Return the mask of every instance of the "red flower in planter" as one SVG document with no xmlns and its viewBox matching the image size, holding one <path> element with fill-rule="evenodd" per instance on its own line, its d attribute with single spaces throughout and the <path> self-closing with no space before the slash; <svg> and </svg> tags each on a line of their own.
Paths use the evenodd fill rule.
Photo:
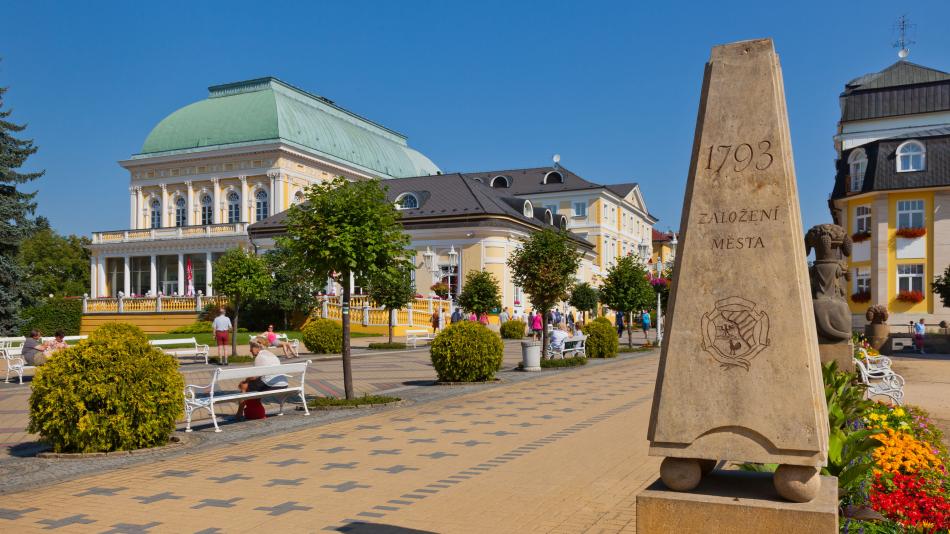
<svg viewBox="0 0 950 534">
<path fill-rule="evenodd" d="M 904 238 L 917 238 L 926 235 L 926 228 L 920 227 L 914 228 L 904 228 L 896 230 L 896 236 Z"/>
<path fill-rule="evenodd" d="M 857 292 L 851 295 L 852 302 L 857 303 L 865 303 L 871 301 L 871 295 L 869 291 L 864 291 L 862 292 Z"/>
<path fill-rule="evenodd" d="M 895 473 L 891 475 L 876 474 L 870 493 L 870 503 L 875 510 L 907 527 L 920 527 L 926 532 L 945 532 L 950 525 L 950 503 L 941 485 L 919 474 L 909 474 Z"/>
<path fill-rule="evenodd" d="M 897 297 L 897 300 L 903 302 L 918 303 L 924 301 L 924 296 L 922 292 L 918 291 L 900 291 Z"/>
<path fill-rule="evenodd" d="M 867 231 L 863 232 L 855 232 L 852 236 L 852 240 L 854 243 L 858 243 L 869 240 L 871 237 L 871 233 Z"/>
</svg>

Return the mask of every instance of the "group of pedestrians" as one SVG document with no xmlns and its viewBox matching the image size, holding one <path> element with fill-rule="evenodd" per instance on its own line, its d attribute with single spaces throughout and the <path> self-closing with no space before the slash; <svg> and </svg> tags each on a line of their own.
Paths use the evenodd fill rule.
<svg viewBox="0 0 950 534">
<path fill-rule="evenodd" d="M 651 329 L 651 317 L 649 311 L 643 310 L 636 314 L 638 314 L 637 320 L 640 326 L 643 330 L 645 334 Z M 617 329 L 618 337 L 622 337 L 626 329 L 625 312 L 617 311 L 615 315 L 615 325 Z"/>
</svg>

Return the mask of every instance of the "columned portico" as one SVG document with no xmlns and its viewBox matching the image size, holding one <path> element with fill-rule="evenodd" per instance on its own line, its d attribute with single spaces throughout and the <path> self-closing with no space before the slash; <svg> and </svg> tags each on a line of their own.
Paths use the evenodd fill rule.
<svg viewBox="0 0 950 534">
<path fill-rule="evenodd" d="M 127 296 L 131 295 L 131 279 L 130 256 L 124 256 L 123 261 L 124 279 L 123 290 L 123 294 Z"/>
<path fill-rule="evenodd" d="M 154 294 L 158 293 L 157 292 L 158 279 L 157 274 L 157 255 L 150 255 L 150 291 Z"/>
<path fill-rule="evenodd" d="M 212 296 L 212 285 L 211 281 L 213 280 L 213 258 L 211 252 L 206 252 L 206 276 L 205 295 Z"/>
<path fill-rule="evenodd" d="M 220 194 L 219 179 L 214 177 L 211 181 L 212 183 L 213 196 L 212 215 L 214 224 L 219 224 L 221 221 L 221 212 L 223 211 L 224 207 L 221 202 Z"/>
<path fill-rule="evenodd" d="M 178 255 L 177 270 L 178 268 L 178 276 L 177 278 L 178 286 L 177 295 L 184 295 L 186 291 L 184 256 L 181 252 Z"/>
</svg>

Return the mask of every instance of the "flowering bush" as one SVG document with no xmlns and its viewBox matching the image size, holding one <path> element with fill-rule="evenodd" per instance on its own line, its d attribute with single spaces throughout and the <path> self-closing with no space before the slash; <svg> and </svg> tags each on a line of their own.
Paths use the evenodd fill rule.
<svg viewBox="0 0 950 534">
<path fill-rule="evenodd" d="M 871 233 L 867 231 L 862 232 L 856 232 L 851 236 L 854 243 L 859 243 L 867 240 L 871 238 Z"/>
<path fill-rule="evenodd" d="M 449 287 L 446 283 L 442 282 L 437 283 L 432 285 L 430 289 L 436 295 L 440 298 L 444 299 L 448 297 L 449 291 Z"/>
<path fill-rule="evenodd" d="M 871 301 L 871 293 L 868 291 L 863 291 L 861 292 L 857 292 L 851 295 L 852 302 L 859 303 L 865 303 Z"/>
<path fill-rule="evenodd" d="M 916 473 L 920 471 L 939 470 L 944 470 L 941 460 L 935 455 L 939 451 L 928 444 L 917 439 L 911 434 L 887 428 L 886 433 L 877 435 L 877 439 L 882 442 L 882 446 L 874 450 L 872 456 L 876 464 L 875 473 Z"/>
<path fill-rule="evenodd" d="M 900 291 L 897 297 L 898 301 L 914 303 L 918 303 L 924 301 L 924 296 L 922 292 L 918 291 Z"/>
<path fill-rule="evenodd" d="M 917 238 L 926 235 L 926 229 L 922 227 L 917 227 L 915 228 L 904 228 L 896 230 L 896 236 L 904 238 Z"/>
<path fill-rule="evenodd" d="M 950 525 L 950 503 L 946 496 L 944 487 L 939 481 L 923 476 L 897 473 L 892 475 L 875 474 L 870 500 L 874 509 L 904 526 L 922 530 L 926 532 L 946 532 Z"/>
</svg>

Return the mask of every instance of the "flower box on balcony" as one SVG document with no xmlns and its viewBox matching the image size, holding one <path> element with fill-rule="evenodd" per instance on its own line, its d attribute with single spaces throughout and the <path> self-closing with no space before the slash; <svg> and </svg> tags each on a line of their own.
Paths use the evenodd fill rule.
<svg viewBox="0 0 950 534">
<path fill-rule="evenodd" d="M 851 295 L 852 302 L 857 303 L 868 303 L 871 299 L 871 295 L 869 291 L 863 291 L 861 292 L 857 292 Z"/>
<path fill-rule="evenodd" d="M 858 243 L 866 241 L 871 238 L 871 233 L 867 231 L 863 232 L 855 232 L 852 236 L 852 240 L 854 243 Z"/>
<path fill-rule="evenodd" d="M 918 227 L 914 228 L 901 228 L 896 231 L 896 236 L 899 237 L 911 239 L 921 237 L 926 235 L 926 229 L 922 227 Z"/>
<path fill-rule="evenodd" d="M 922 292 L 918 291 L 901 291 L 897 296 L 897 300 L 903 302 L 914 303 L 918 303 L 924 301 L 924 296 Z"/>
</svg>

